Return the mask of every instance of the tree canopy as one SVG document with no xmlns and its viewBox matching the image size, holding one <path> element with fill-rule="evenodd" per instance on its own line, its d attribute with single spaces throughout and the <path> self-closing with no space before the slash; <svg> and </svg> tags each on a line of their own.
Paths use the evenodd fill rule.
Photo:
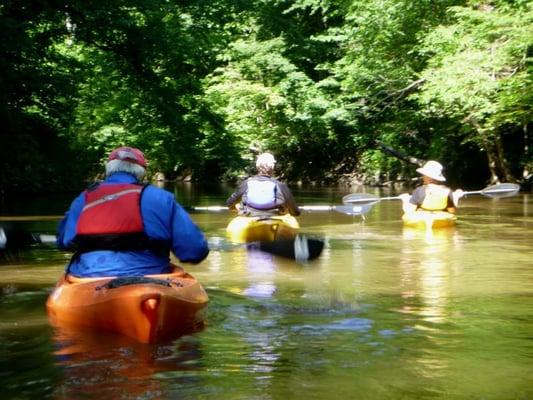
<svg viewBox="0 0 533 400">
<path fill-rule="evenodd" d="M 160 170 L 170 178 L 233 179 L 246 173 L 256 151 L 273 151 L 281 163 L 280 177 L 292 181 L 331 183 L 357 180 L 368 184 L 411 177 L 415 168 L 384 151 L 380 143 L 415 158 L 441 160 L 453 182 L 531 181 L 533 162 L 530 130 L 532 97 L 531 65 L 533 2 L 524 0 L 461 1 L 457 0 L 305 0 L 207 1 L 131 0 L 43 2 L 7 0 L 0 5 L 0 21 L 5 39 L 0 45 L 1 174 L 2 191 L 32 191 L 76 188 L 99 172 L 105 155 L 117 145 L 135 145 L 147 153 L 150 175 Z"/>
</svg>

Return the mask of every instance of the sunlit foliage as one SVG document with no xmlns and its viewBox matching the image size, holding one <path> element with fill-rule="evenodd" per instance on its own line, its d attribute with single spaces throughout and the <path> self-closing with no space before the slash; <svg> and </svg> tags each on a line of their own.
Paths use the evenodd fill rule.
<svg viewBox="0 0 533 400">
<path fill-rule="evenodd" d="M 0 133 L 2 166 L 0 174 L 1 190 L 50 190 L 78 188 L 100 171 L 105 154 L 116 145 L 129 144 L 142 148 L 149 157 L 149 174 L 162 170 L 169 178 L 230 179 L 249 172 L 256 151 L 272 150 L 280 161 L 280 176 L 291 181 L 332 183 L 357 180 L 373 183 L 411 178 L 414 167 L 383 151 L 378 142 L 419 159 L 435 158 L 445 163 L 448 176 L 457 181 L 531 180 L 531 79 L 532 1 L 402 0 L 296 0 L 226 1 L 111 0 L 102 2 L 76 0 L 63 2 L 7 1 L 0 6 L 0 23 L 6 39 L 0 43 L 0 114 L 4 126 Z"/>
</svg>

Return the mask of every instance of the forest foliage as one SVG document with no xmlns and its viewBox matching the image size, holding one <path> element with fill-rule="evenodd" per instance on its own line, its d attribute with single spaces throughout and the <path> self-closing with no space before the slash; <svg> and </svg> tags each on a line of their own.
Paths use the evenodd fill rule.
<svg viewBox="0 0 533 400">
<path fill-rule="evenodd" d="M 473 183 L 504 181 L 531 182 L 533 169 L 531 60 L 533 36 L 533 2 L 524 0 L 239 0 L 109 0 L 105 2 L 74 0 L 61 2 L 5 0 L 0 6 L 0 23 L 5 38 L 0 45 L 1 186 L 3 192 L 75 189 L 100 171 L 106 154 L 115 146 L 127 144 L 143 149 L 149 159 L 149 173 L 162 172 L 170 179 L 190 178 L 199 181 L 233 179 L 249 172 L 256 151 L 268 150 L 276 154 L 280 164 L 279 176 L 289 181 L 322 183 L 359 182 L 374 184 L 411 178 L 414 167 L 385 151 L 381 145 L 422 160 L 437 159 L 443 163 L 452 182 Z"/>
</svg>

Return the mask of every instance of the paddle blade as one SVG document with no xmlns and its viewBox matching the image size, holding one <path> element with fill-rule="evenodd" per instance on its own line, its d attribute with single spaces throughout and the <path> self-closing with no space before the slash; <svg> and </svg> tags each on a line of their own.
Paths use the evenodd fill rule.
<svg viewBox="0 0 533 400">
<path fill-rule="evenodd" d="M 493 198 L 500 198 L 511 197 L 517 194 L 521 187 L 517 184 L 511 183 L 501 183 L 503 184 L 498 184 L 490 186 L 482 190 L 480 193 L 485 196 Z"/>
<path fill-rule="evenodd" d="M 28 249 L 31 245 L 41 243 L 39 236 L 21 228 L 7 225 L 8 226 L 0 226 L 0 262 L 4 261 L 10 263 L 18 260 L 22 255 L 24 251 Z"/>
<path fill-rule="evenodd" d="M 335 205 L 334 210 L 340 213 L 357 216 L 359 215 L 363 215 L 370 211 L 371 207 L 377 202 L 372 202 L 374 203 L 364 204 L 358 204 L 350 205 L 352 204 L 347 204 L 340 206 L 336 206 Z"/>
<path fill-rule="evenodd" d="M 293 239 L 281 239 L 269 242 L 260 242 L 258 248 L 262 251 L 279 256 L 292 259 L 301 262 L 315 259 L 319 257 L 324 247 L 324 241 L 319 239 L 310 238 L 304 235 L 298 235 Z"/>
<path fill-rule="evenodd" d="M 372 194 L 364 193 L 354 193 L 346 195 L 342 199 L 343 203 L 346 204 L 362 203 L 361 204 L 367 203 L 372 204 L 377 203 L 381 199 L 377 196 Z"/>
</svg>

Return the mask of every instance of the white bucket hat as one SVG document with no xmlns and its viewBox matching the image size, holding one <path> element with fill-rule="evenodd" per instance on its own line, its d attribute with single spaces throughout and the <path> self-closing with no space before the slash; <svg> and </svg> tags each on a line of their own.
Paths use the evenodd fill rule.
<svg viewBox="0 0 533 400">
<path fill-rule="evenodd" d="M 271 153 L 265 152 L 267 153 L 263 153 L 258 156 L 256 162 L 256 166 L 258 169 L 261 168 L 273 169 L 275 165 L 276 161 L 274 157 Z"/>
<path fill-rule="evenodd" d="M 416 169 L 417 172 L 421 174 L 437 181 L 446 181 L 446 179 L 442 173 L 443 167 L 440 163 L 436 161 L 430 160 L 425 163 L 421 168 Z"/>
</svg>

